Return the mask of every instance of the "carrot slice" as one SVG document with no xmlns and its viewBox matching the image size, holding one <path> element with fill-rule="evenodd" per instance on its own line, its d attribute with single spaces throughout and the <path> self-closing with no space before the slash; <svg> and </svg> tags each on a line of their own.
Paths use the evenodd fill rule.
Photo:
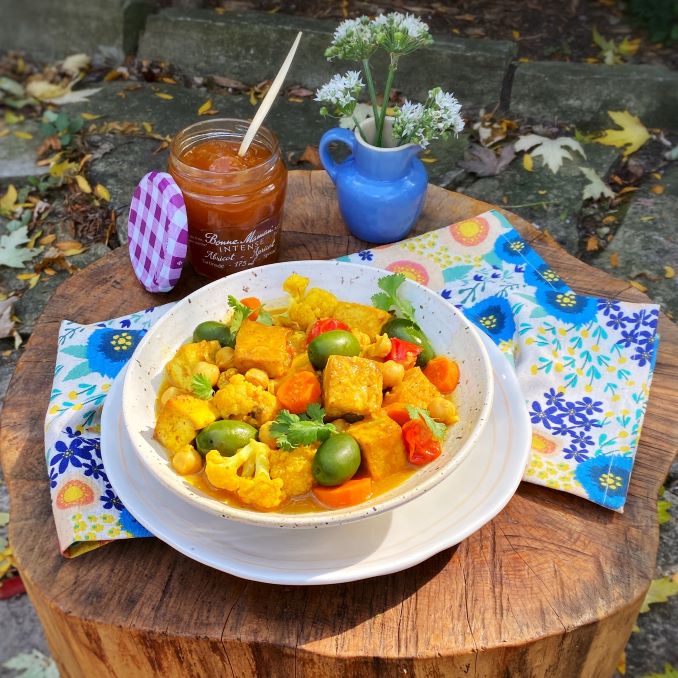
<svg viewBox="0 0 678 678">
<path fill-rule="evenodd" d="M 356 505 L 364 501 L 370 497 L 372 492 L 372 483 L 371 478 L 365 478 L 353 479 L 349 480 L 338 486 L 334 487 L 315 486 L 312 491 L 314 495 L 320 502 L 329 507 L 334 508 L 338 508 Z"/>
<path fill-rule="evenodd" d="M 460 376 L 458 364 L 454 361 L 444 356 L 437 356 L 429 361 L 423 372 L 426 377 L 444 394 L 448 394 L 454 391 L 458 384 Z"/>
<path fill-rule="evenodd" d="M 410 417 L 405 404 L 395 402 L 383 408 L 388 416 L 401 426 L 402 426 L 410 420 Z"/>
<path fill-rule="evenodd" d="M 240 303 L 247 307 L 251 309 L 251 313 L 248 317 L 248 320 L 255 321 L 258 316 L 260 309 L 262 305 L 260 300 L 256 297 L 247 297 L 241 299 Z"/>
<path fill-rule="evenodd" d="M 293 375 L 280 384 L 276 393 L 277 398 L 282 408 L 286 409 L 295 414 L 300 414 L 306 411 L 308 405 L 315 403 L 319 403 L 321 399 L 321 387 L 318 379 L 314 372 L 303 371 Z"/>
</svg>

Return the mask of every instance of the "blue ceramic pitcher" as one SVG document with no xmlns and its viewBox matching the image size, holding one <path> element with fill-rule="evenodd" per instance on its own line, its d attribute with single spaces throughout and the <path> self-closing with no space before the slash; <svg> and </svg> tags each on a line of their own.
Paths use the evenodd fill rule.
<svg viewBox="0 0 678 678">
<path fill-rule="evenodd" d="M 358 129 L 351 131 L 340 128 L 331 129 L 322 136 L 319 146 L 320 158 L 325 169 L 336 186 L 338 201 L 342 217 L 353 235 L 368 242 L 378 244 L 394 242 L 405 237 L 416 223 L 423 205 L 428 182 L 425 168 L 416 155 L 423 149 L 415 143 L 394 147 L 391 132 L 392 119 L 387 118 L 384 131 L 384 140 L 387 146 L 382 148 L 370 145 L 361 135 Z M 341 163 L 335 163 L 329 152 L 330 142 L 342 142 L 351 148 L 351 155 Z M 370 117 L 360 125 L 367 140 L 374 139 L 374 120 Z"/>
</svg>

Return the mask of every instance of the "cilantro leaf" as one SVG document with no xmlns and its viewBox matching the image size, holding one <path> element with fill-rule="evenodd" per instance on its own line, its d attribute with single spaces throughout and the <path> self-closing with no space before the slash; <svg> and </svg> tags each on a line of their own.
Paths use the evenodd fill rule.
<svg viewBox="0 0 678 678">
<path fill-rule="evenodd" d="M 257 317 L 256 322 L 264 325 L 271 326 L 273 325 L 273 320 L 270 314 L 262 308 L 259 313 Z"/>
<path fill-rule="evenodd" d="M 191 383 L 191 388 L 195 396 L 204 400 L 211 398 L 214 392 L 210 380 L 203 374 L 198 373 L 193 376 Z"/>
<path fill-rule="evenodd" d="M 426 409 L 407 405 L 406 408 L 411 419 L 421 418 L 426 424 L 436 439 L 440 440 L 444 439 L 447 428 L 445 424 L 435 421 Z"/>
<path fill-rule="evenodd" d="M 315 403 L 308 406 L 306 413 L 299 415 L 293 414 L 286 410 L 280 412 L 271 426 L 270 433 L 276 440 L 280 448 L 288 451 L 300 446 L 324 441 L 332 434 L 336 432 L 335 426 L 330 423 L 324 423 L 325 412 L 319 404 Z"/>
<path fill-rule="evenodd" d="M 377 283 L 381 290 L 383 291 L 372 296 L 371 299 L 374 306 L 382 310 L 389 311 L 393 310 L 397 317 L 406 319 L 416 324 L 413 305 L 408 300 L 402 299 L 398 294 L 398 290 L 406 278 L 402 273 L 395 273 L 380 278 Z"/>
<path fill-rule="evenodd" d="M 233 296 L 229 294 L 228 299 L 228 305 L 234 309 L 234 312 L 231 320 L 230 327 L 231 332 L 235 335 L 238 331 L 242 323 L 250 314 L 253 310 L 242 304 Z"/>
</svg>

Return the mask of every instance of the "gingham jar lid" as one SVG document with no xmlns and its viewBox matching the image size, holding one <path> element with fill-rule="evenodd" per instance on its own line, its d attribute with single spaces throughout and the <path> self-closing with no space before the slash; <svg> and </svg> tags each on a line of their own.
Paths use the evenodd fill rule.
<svg viewBox="0 0 678 678">
<path fill-rule="evenodd" d="M 135 189 L 131 203 L 128 224 L 129 254 L 137 278 L 148 292 L 166 292 L 172 289 L 179 280 L 187 253 L 188 231 L 187 215 L 184 199 L 178 186 L 169 174 L 160 172 L 151 172 L 144 176 Z"/>
</svg>

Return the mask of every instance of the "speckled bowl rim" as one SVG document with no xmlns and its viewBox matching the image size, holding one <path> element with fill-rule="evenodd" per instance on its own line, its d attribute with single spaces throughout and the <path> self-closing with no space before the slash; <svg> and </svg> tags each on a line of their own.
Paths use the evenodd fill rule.
<svg viewBox="0 0 678 678">
<path fill-rule="evenodd" d="M 257 526 L 284 528 L 319 528 L 356 521 L 396 508 L 424 494 L 453 472 L 469 454 L 489 420 L 494 392 L 494 378 L 490 358 L 477 330 L 458 309 L 430 289 L 410 279 L 405 280 L 402 291 L 407 299 L 407 286 L 414 286 L 451 315 L 449 324 L 459 323 L 461 329 L 471 337 L 479 355 L 484 373 L 482 381 L 474 380 L 482 386 L 483 404 L 468 438 L 451 457 L 437 471 L 426 476 L 412 488 L 379 502 L 379 497 L 357 506 L 314 513 L 289 514 L 242 509 L 226 504 L 200 491 L 181 477 L 172 469 L 167 456 L 161 455 L 162 446 L 156 442 L 149 444 L 133 424 L 135 397 L 133 393 L 134 373 L 142 368 L 136 354 L 141 355 L 157 333 L 199 295 L 207 294 L 225 285 L 235 287 L 240 276 L 264 275 L 272 269 L 287 268 L 290 274 L 301 269 L 304 275 L 315 278 L 309 269 L 329 267 L 342 270 L 350 277 L 361 271 L 372 278 L 375 274 L 390 275 L 391 271 L 364 265 L 334 260 L 324 261 L 284 261 L 250 269 L 216 280 L 200 288 L 180 301 L 153 325 L 136 348 L 135 354 L 129 362 L 123 383 L 122 404 L 122 420 L 137 457 L 177 498 L 223 518 Z M 257 296 L 257 289 L 250 287 L 248 293 Z M 190 329 L 186 330 L 186 336 L 190 336 Z M 226 292 L 219 297 L 226 299 Z"/>
</svg>

